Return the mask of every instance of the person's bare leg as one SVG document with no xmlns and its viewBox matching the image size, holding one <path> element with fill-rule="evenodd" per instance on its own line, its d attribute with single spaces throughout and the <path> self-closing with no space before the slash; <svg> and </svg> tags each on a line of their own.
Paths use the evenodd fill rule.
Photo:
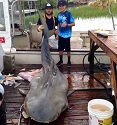
<svg viewBox="0 0 117 125">
<path fill-rule="evenodd" d="M 70 57 L 71 56 L 71 52 L 69 52 L 71 51 L 67 52 L 67 56 Z"/>
<path fill-rule="evenodd" d="M 62 55 L 63 57 L 63 51 L 59 51 L 59 55 Z"/>
</svg>

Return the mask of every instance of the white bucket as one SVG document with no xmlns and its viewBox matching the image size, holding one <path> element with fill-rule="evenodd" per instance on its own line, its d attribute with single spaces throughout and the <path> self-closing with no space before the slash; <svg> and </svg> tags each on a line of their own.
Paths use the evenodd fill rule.
<svg viewBox="0 0 117 125">
<path fill-rule="evenodd" d="M 113 104 L 106 100 L 102 99 L 94 99 L 90 101 L 89 101 L 88 105 L 89 119 L 89 125 L 112 125 L 112 116 L 114 111 L 114 107 Z"/>
</svg>

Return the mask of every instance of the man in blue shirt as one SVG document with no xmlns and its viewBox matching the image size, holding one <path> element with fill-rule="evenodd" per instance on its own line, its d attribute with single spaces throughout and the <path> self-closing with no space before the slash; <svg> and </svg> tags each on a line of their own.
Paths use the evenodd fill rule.
<svg viewBox="0 0 117 125">
<path fill-rule="evenodd" d="M 71 67 L 71 60 L 70 58 L 71 54 L 70 50 L 71 51 L 70 43 L 70 39 L 72 35 L 72 26 L 75 26 L 75 21 L 73 15 L 68 11 L 67 10 L 67 2 L 65 1 L 60 0 L 58 3 L 58 8 L 59 8 L 61 12 L 60 13 L 59 12 L 57 16 L 58 22 L 58 48 L 60 59 L 60 60 L 57 64 L 57 66 L 61 66 L 63 63 L 63 53 L 64 49 L 66 53 L 67 52 L 68 59 L 67 66 L 67 67 Z"/>
</svg>

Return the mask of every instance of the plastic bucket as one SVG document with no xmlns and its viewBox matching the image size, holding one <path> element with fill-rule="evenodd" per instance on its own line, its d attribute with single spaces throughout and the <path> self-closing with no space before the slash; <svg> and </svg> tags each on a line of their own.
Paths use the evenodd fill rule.
<svg viewBox="0 0 117 125">
<path fill-rule="evenodd" d="M 88 105 L 89 119 L 89 125 L 112 125 L 112 116 L 114 111 L 114 107 L 112 103 L 106 100 L 102 99 L 94 99 L 90 101 L 89 101 Z"/>
</svg>

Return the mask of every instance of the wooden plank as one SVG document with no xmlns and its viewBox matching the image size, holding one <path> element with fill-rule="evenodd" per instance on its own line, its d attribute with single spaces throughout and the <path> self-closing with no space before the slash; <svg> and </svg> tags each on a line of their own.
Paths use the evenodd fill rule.
<svg viewBox="0 0 117 125">
<path fill-rule="evenodd" d="M 87 107 L 88 103 L 91 99 L 100 98 L 112 101 L 106 93 L 107 92 L 103 89 L 105 88 L 99 89 L 98 88 L 100 86 L 95 80 L 91 80 L 92 84 L 97 84 L 95 89 L 89 89 L 91 88 L 77 90 L 72 93 L 68 98 L 69 107 L 62 113 L 58 119 L 53 122 L 48 124 L 49 125 L 88 125 L 88 112 Z M 21 85 L 16 88 L 15 88 L 12 86 L 5 86 L 5 99 L 7 110 L 6 117 L 7 115 L 7 124 L 10 125 L 12 124 L 12 122 L 18 123 L 18 121 L 20 114 L 20 108 L 23 103 L 24 99 L 25 98 L 21 96 L 18 91 L 18 88 L 23 88 L 27 90 L 28 90 L 29 86 L 29 82 L 25 81 L 23 81 Z M 83 68 L 78 66 L 77 68 L 75 67 L 75 70 L 78 75 L 77 78 L 78 76 L 81 81 L 80 80 L 80 84 L 83 84 L 84 82 L 81 78 L 84 73 L 83 70 Z M 102 75 L 104 74 L 97 73 L 98 78 L 99 78 L 106 83 L 107 75 Z M 30 121 L 30 125 L 44 125 L 46 124 L 36 122 L 32 120 Z M 28 118 L 27 120 L 22 119 L 22 123 L 21 125 L 27 124 L 28 122 Z M 24 68 L 19 66 L 19 68 L 15 70 L 16 74 L 15 75 L 19 74 L 18 73 L 19 69 Z M 26 65 L 27 70 L 35 68 L 33 67 L 34 65 L 27 67 Z M 71 69 L 71 75 L 75 74 L 74 73 L 73 71 L 74 67 L 72 68 Z M 64 68 L 64 73 L 68 72 L 67 71 L 67 69 L 65 66 Z M 115 118 L 116 120 L 117 116 L 114 115 L 114 120 Z M 78 86 L 79 84 L 75 83 L 75 86 Z M 73 90 L 73 87 L 71 87 L 71 90 Z M 86 80 L 85 83 L 87 83 Z M 111 90 L 112 89 L 108 90 L 111 91 Z M 83 71 L 81 72 L 78 71 Z M 85 78 L 87 77 L 86 75 Z M 72 84 L 71 82 L 70 84 Z"/>
<path fill-rule="evenodd" d="M 94 73 L 92 72 L 94 68 L 93 66 L 94 62 L 94 50 L 95 52 L 94 46 L 95 48 L 94 44 L 96 44 L 96 46 L 100 47 L 109 57 L 111 61 L 111 84 L 113 87 L 114 93 L 116 104 L 116 110 L 117 108 L 117 72 L 116 68 L 117 62 L 117 52 L 116 45 L 117 39 L 117 35 L 115 31 L 109 31 L 109 34 L 112 34 L 107 36 L 109 37 L 105 38 L 100 36 L 97 36 L 97 33 L 94 31 L 88 31 L 88 32 L 90 39 L 90 43 L 94 45 L 91 47 L 90 54 L 91 52 L 90 59 L 91 57 L 90 64 L 90 73 Z M 92 69 L 91 67 L 92 65 Z"/>
</svg>

